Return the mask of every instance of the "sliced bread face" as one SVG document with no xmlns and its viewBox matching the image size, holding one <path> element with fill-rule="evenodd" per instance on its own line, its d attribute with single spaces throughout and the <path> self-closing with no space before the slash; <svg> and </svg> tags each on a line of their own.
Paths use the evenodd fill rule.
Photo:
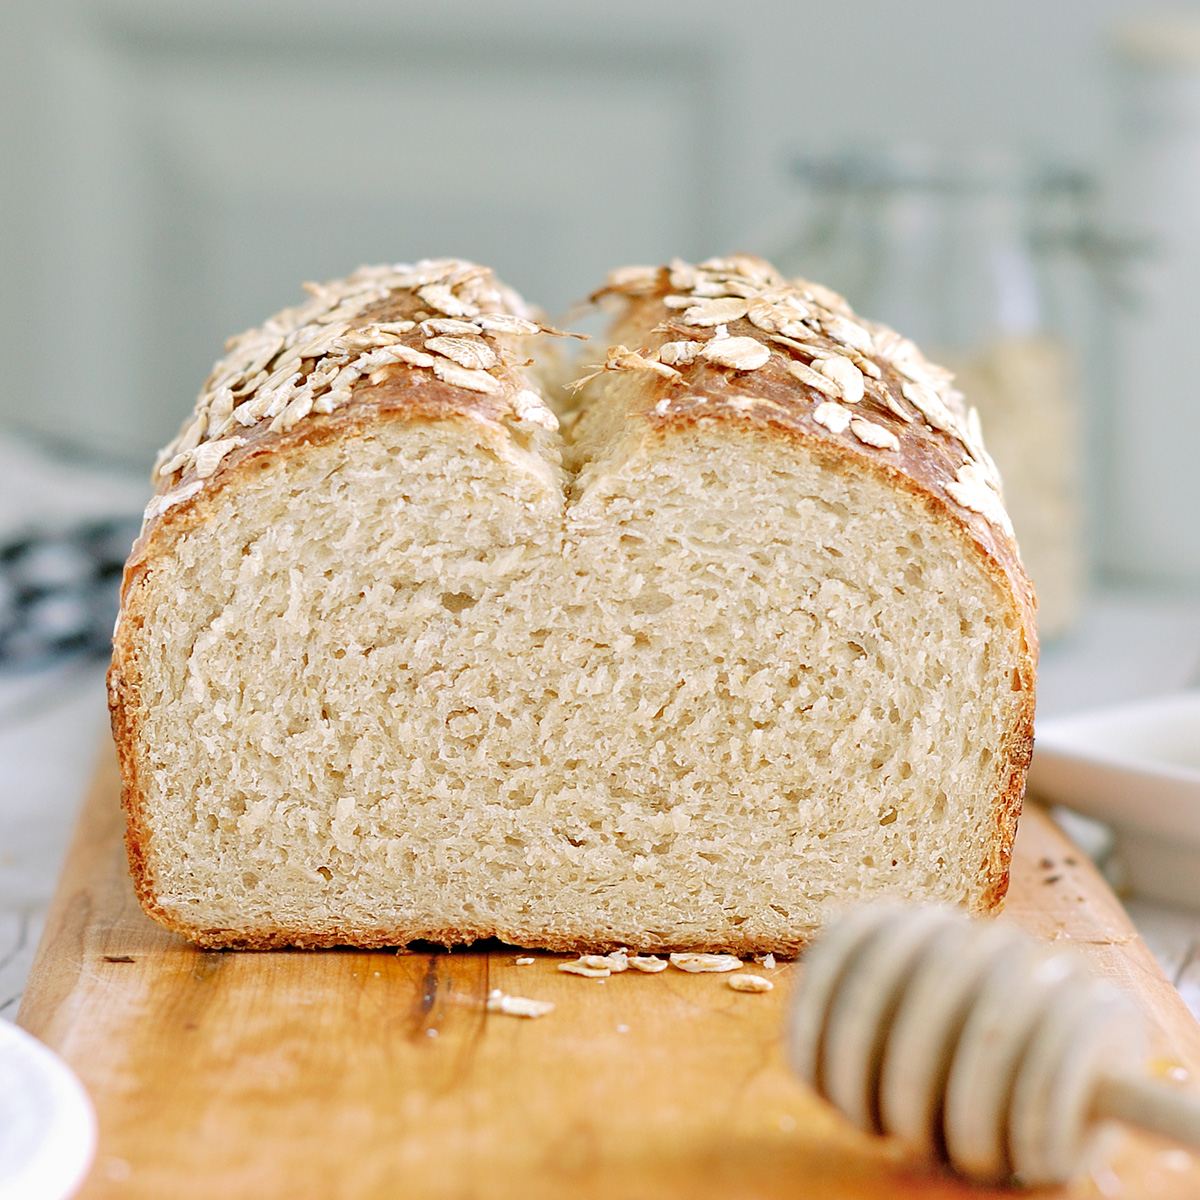
<svg viewBox="0 0 1200 1200">
<path fill-rule="evenodd" d="M 585 386 L 582 414 L 565 440 L 500 403 L 530 382 L 503 376 L 499 401 L 408 363 L 358 390 L 350 403 L 235 449 L 212 481 L 153 515 L 128 570 L 112 676 L 114 719 L 125 775 L 131 860 L 143 905 L 159 920 L 203 945 L 381 945 L 490 938 L 566 951 L 609 947 L 794 952 L 833 911 L 870 896 L 946 901 L 989 912 L 1001 899 L 1029 744 L 1033 673 L 1028 601 L 1002 552 L 1006 536 L 920 475 L 940 453 L 956 480 L 949 436 L 896 419 L 897 436 L 934 447 L 919 471 L 811 421 L 824 395 L 799 389 L 783 355 L 754 380 L 711 359 L 685 380 L 658 371 L 644 284 L 634 284 L 629 321 L 643 321 L 643 363 L 616 362 Z M 166 479 L 164 497 L 192 486 L 186 470 Z"/>
</svg>

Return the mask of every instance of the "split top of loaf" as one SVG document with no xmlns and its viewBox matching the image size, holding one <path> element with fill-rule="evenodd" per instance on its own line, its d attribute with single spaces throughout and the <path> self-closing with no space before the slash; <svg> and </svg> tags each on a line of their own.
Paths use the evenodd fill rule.
<svg viewBox="0 0 1200 1200">
<path fill-rule="evenodd" d="M 150 915 L 204 945 L 381 945 L 491 937 L 564 951 L 610 947 L 794 952 L 830 912 L 867 895 L 943 900 L 988 912 L 1000 903 L 1031 744 L 1035 653 L 1032 600 L 978 427 L 942 373 L 893 331 L 858 318 L 827 289 L 782 279 L 762 260 L 738 257 L 615 272 L 599 294 L 622 305 L 612 343 L 564 399 L 549 382 L 548 329 L 484 268 L 452 259 L 359 271 L 230 343 L 182 433 L 156 465 L 159 490 L 127 568 L 110 680 L 135 882 Z"/>
</svg>

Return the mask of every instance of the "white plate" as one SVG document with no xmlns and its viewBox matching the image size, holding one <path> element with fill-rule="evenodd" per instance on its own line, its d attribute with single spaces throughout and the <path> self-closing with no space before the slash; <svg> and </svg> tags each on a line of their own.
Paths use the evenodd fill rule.
<svg viewBox="0 0 1200 1200">
<path fill-rule="evenodd" d="M 91 1101 L 73 1073 L 55 1054 L 29 1034 L 5 1020 L 0 1020 L 0 1200 L 66 1200 L 79 1188 L 95 1153 L 96 1121 Z"/>
<path fill-rule="evenodd" d="M 1158 899 L 1200 907 L 1200 691 L 1190 690 L 1169 696 L 1037 723 L 1029 784 L 1031 792 L 1110 823 L 1116 836 L 1117 848 L 1135 890 Z"/>
</svg>

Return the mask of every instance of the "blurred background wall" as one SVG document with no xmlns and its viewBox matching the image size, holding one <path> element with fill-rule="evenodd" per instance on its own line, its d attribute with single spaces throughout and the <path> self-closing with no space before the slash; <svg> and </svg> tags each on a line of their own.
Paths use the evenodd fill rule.
<svg viewBox="0 0 1200 1200">
<path fill-rule="evenodd" d="M 178 425 L 226 337 L 300 297 L 299 281 L 342 274 L 359 263 L 453 254 L 486 261 L 533 300 L 560 314 L 617 264 L 785 246 L 803 213 L 794 160 L 895 143 L 1013 148 L 1093 173 L 1103 186 L 1104 220 L 1131 244 L 1157 236 L 1137 149 L 1128 37 L 1115 52 L 1114 30 L 1162 14 L 1164 6 L 1132 0 L 659 0 L 419 4 L 393 0 L 0 0 L 0 350 L 7 368 L 0 404 L 2 428 L 65 454 L 141 472 Z M 1200 319 L 1200 302 L 1156 315 L 1153 270 L 1133 262 L 1128 271 L 1144 302 L 1140 317 L 1116 306 L 1092 343 L 1116 351 L 1085 404 L 1091 568 L 1101 577 L 1179 589 L 1200 586 L 1200 405 L 1189 362 L 1163 383 L 1145 375 Z M 1200 37 L 1189 24 L 1141 49 L 1141 64 L 1184 80 L 1177 135 L 1190 137 L 1189 81 L 1200 76 Z M 1200 227 L 1200 174 L 1173 182 L 1179 195 L 1196 183 L 1196 211 L 1177 204 L 1169 220 Z M 1165 10 L 1200 23 L 1200 3 Z"/>
</svg>

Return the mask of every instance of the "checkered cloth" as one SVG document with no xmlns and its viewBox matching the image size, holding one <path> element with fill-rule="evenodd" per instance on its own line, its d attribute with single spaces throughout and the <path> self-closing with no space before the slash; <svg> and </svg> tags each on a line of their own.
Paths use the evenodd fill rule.
<svg viewBox="0 0 1200 1200">
<path fill-rule="evenodd" d="M 35 669 L 73 657 L 104 658 L 110 653 L 112 630 L 117 611 L 120 575 L 141 520 L 131 517 L 89 523 L 58 533 L 34 533 L 0 546 L 0 669 Z"/>
</svg>

